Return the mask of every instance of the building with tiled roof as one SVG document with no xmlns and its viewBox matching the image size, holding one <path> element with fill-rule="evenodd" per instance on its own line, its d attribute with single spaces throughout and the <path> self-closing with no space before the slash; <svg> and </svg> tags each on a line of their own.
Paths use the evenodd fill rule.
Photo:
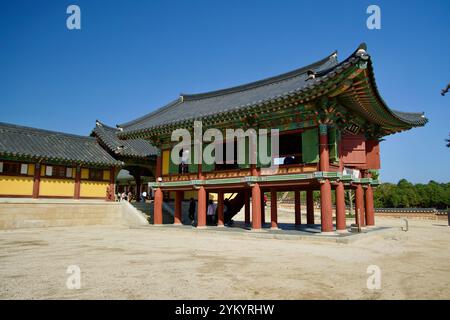
<svg viewBox="0 0 450 320">
<path fill-rule="evenodd" d="M 399 111 L 388 106 L 377 89 L 372 60 L 364 43 L 340 63 L 336 52 L 310 65 L 269 78 L 230 88 L 199 94 L 182 94 L 172 102 L 137 119 L 111 127 L 98 121 L 89 138 L 0 123 L 0 196 L 14 196 L 106 197 L 112 199 L 119 169 L 126 168 L 130 174 L 123 179 L 135 178 L 137 195 L 148 180 L 155 194 L 153 223 L 162 224 L 162 208 L 164 199 L 175 200 L 175 223 L 181 223 L 181 200 L 192 197 L 198 199 L 198 227 L 205 227 L 207 201 L 213 193 L 218 200 L 217 225 L 231 223 L 231 219 L 241 208 L 245 207 L 245 220 L 254 230 L 266 226 L 277 228 L 277 192 L 293 191 L 295 195 L 295 226 L 301 228 L 304 224 L 300 210 L 301 191 L 306 193 L 306 225 L 314 225 L 313 191 L 320 192 L 321 215 L 320 228 L 322 232 L 345 231 L 347 227 L 344 196 L 345 189 L 355 191 L 356 224 L 361 227 L 374 225 L 373 189 L 378 183 L 380 164 L 380 142 L 384 136 L 422 126 L 428 122 L 423 113 Z M 185 129 L 190 134 L 195 133 L 195 121 L 201 121 L 201 135 L 209 129 L 217 129 L 221 137 L 214 137 L 219 143 L 208 151 L 214 150 L 213 161 L 205 161 L 207 142 L 200 144 L 190 142 L 181 146 L 171 136 L 176 129 Z M 225 140 L 226 129 L 260 130 L 267 129 L 270 133 L 266 145 L 261 145 L 260 137 Z M 263 201 L 265 191 L 271 195 L 271 224 L 265 224 Z M 224 195 L 228 193 L 234 194 L 224 211 Z M 268 161 L 263 161 L 264 149 L 270 150 Z M 217 155 L 223 153 L 228 161 L 218 161 Z M 279 150 L 272 149 L 278 140 Z M 332 189 L 335 193 L 335 203 L 332 202 Z M 336 219 L 333 223 L 333 204 Z"/>
<path fill-rule="evenodd" d="M 91 136 L 82 136 L 4 123 L 0 123 L 0 197 L 14 197 L 96 199 L 113 198 L 115 191 L 115 179 L 121 168 L 125 168 L 134 175 L 139 189 L 142 185 L 140 180 L 142 175 L 152 176 L 152 165 L 157 149 L 148 142 L 142 139 L 122 141 L 115 135 L 119 131 L 98 122 Z"/>
<path fill-rule="evenodd" d="M 314 224 L 313 190 L 321 193 L 321 228 L 322 232 L 341 231 L 346 229 L 344 189 L 354 190 L 356 195 L 357 225 L 362 226 L 374 224 L 374 217 L 372 188 L 378 184 L 378 171 L 380 167 L 379 142 L 384 136 L 426 125 L 427 121 L 423 113 L 397 111 L 386 104 L 377 89 L 371 56 L 367 52 L 366 45 L 362 44 L 347 58 L 339 63 L 336 52 L 310 65 L 266 79 L 230 88 L 199 94 L 181 94 L 177 99 L 158 109 L 137 119 L 119 125 L 118 137 L 122 139 L 146 139 L 162 151 L 157 157 L 156 182 L 151 184 L 155 192 L 155 223 L 161 223 L 163 192 L 175 194 L 176 208 L 181 208 L 179 203 L 187 193 L 198 197 L 198 225 L 202 227 L 206 222 L 206 202 L 208 192 L 219 194 L 218 225 L 226 224 L 244 205 L 246 222 L 251 224 L 253 229 L 259 229 L 265 225 L 265 215 L 261 205 L 263 192 L 270 192 L 272 201 L 277 198 L 277 191 L 291 191 L 295 193 L 296 204 L 295 225 L 301 227 L 300 192 L 306 192 L 307 204 L 307 224 Z M 172 140 L 172 133 L 179 129 L 186 129 L 193 133 L 201 120 L 201 133 L 213 128 L 220 130 L 219 141 L 223 141 L 226 129 L 275 129 L 279 132 L 269 134 L 267 146 L 257 144 L 250 147 L 251 139 L 225 141 L 221 147 L 227 162 L 217 161 L 216 155 L 210 154 L 216 161 L 205 161 L 206 151 L 201 151 L 210 143 L 183 144 L 182 148 Z M 274 139 L 279 140 L 279 150 L 272 150 L 268 163 L 260 161 L 265 149 L 270 149 Z M 224 213 L 223 196 L 227 191 L 239 194 L 228 205 Z M 333 225 L 331 190 L 336 192 L 336 225 Z M 271 227 L 277 228 L 276 202 L 271 208 Z M 228 154 L 236 154 L 233 150 L 246 150 L 243 162 L 239 157 L 227 158 Z M 180 222 L 180 211 L 176 209 L 175 222 Z M 217 148 L 206 149 L 217 154 Z M 250 200 L 252 204 L 252 212 L 250 216 Z M 228 150 L 225 146 L 235 144 Z M 253 157 L 249 150 L 254 150 Z"/>
</svg>

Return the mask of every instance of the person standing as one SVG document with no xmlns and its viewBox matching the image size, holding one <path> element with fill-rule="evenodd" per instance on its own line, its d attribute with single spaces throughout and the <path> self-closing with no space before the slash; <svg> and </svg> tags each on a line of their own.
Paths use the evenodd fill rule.
<svg viewBox="0 0 450 320">
<path fill-rule="evenodd" d="M 196 205 L 195 200 L 191 197 L 190 199 L 189 208 L 189 218 L 192 222 L 193 225 L 195 221 L 195 217 Z"/>
<path fill-rule="evenodd" d="M 142 200 L 145 204 L 147 197 L 147 192 L 145 191 L 143 191 L 141 197 L 141 202 Z"/>
<path fill-rule="evenodd" d="M 209 200 L 208 202 L 207 215 L 207 224 L 213 225 L 214 224 L 216 207 L 213 202 L 213 200 Z"/>
</svg>

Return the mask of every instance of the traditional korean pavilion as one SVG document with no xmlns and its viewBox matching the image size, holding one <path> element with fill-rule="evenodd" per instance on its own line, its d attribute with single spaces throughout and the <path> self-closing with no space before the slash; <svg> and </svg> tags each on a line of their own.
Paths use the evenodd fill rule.
<svg viewBox="0 0 450 320">
<path fill-rule="evenodd" d="M 277 191 L 291 191 L 295 192 L 295 225 L 301 225 L 300 192 L 306 192 L 307 224 L 314 224 L 313 191 L 320 190 L 321 232 L 334 232 L 332 190 L 335 191 L 336 231 L 346 230 L 346 222 L 344 193 L 346 189 L 355 189 L 356 221 L 360 226 L 374 226 L 373 188 L 378 184 L 378 171 L 380 167 L 379 142 L 384 136 L 425 125 L 427 120 L 422 113 L 399 112 L 388 107 L 377 90 L 371 58 L 364 43 L 355 52 L 342 62 L 338 62 L 336 52 L 308 66 L 262 80 L 222 90 L 198 94 L 183 94 L 165 106 L 138 119 L 118 126 L 117 136 L 121 139 L 139 139 L 148 141 L 157 148 L 155 180 L 151 185 L 155 192 L 154 211 L 154 224 L 162 224 L 163 192 L 175 194 L 175 224 L 181 223 L 181 201 L 188 195 L 196 194 L 198 201 L 198 227 L 206 226 L 207 193 L 218 193 L 218 227 L 245 206 L 245 220 L 255 229 L 260 229 L 264 222 L 264 213 L 262 209 L 262 192 L 271 192 L 271 228 L 277 228 Z M 203 129 L 216 128 L 223 130 L 230 128 L 279 128 L 280 148 L 277 161 L 283 161 L 275 171 L 258 163 L 189 164 L 187 168 L 174 164 L 170 156 L 174 143 L 170 140 L 173 130 L 183 128 L 191 130 L 196 119 L 202 121 Z M 227 206 L 226 216 L 224 212 L 224 194 L 229 192 L 238 194 Z"/>
</svg>

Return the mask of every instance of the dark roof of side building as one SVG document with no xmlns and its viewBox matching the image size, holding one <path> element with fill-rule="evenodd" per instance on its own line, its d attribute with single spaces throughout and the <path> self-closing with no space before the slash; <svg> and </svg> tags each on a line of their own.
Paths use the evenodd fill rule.
<svg viewBox="0 0 450 320">
<path fill-rule="evenodd" d="M 135 120 L 117 125 L 124 130 L 118 136 L 125 137 L 135 133 L 178 123 L 184 120 L 192 120 L 242 109 L 249 108 L 284 97 L 310 91 L 350 66 L 360 62 L 359 49 L 365 51 L 366 45 L 362 44 L 350 57 L 338 64 L 336 51 L 325 58 L 307 66 L 269 78 L 254 82 L 226 89 L 198 94 L 181 94 L 179 98 L 156 110 Z M 422 113 L 412 113 L 396 111 L 389 108 L 383 103 L 385 112 L 395 119 L 399 120 L 404 126 L 420 126 L 425 124 L 427 120 Z M 370 66 L 370 77 L 373 81 L 373 73 L 371 67 L 370 56 L 366 55 Z M 307 75 L 313 71 L 316 75 L 314 80 L 310 81 Z"/>
<path fill-rule="evenodd" d="M 90 136 L 96 136 L 100 141 L 109 151 L 118 156 L 130 157 L 147 158 L 156 155 L 159 150 L 149 142 L 143 139 L 120 140 L 117 135 L 120 131 L 119 129 L 108 126 L 97 120 L 96 125 Z"/>
<path fill-rule="evenodd" d="M 99 144 L 96 138 L 87 136 L 82 136 L 52 131 L 11 124 L 0 122 L 0 156 L 15 158 L 32 159 L 36 161 L 41 160 L 72 164 L 81 164 L 99 166 L 120 166 L 124 164 L 113 157 L 104 149 Z"/>
</svg>

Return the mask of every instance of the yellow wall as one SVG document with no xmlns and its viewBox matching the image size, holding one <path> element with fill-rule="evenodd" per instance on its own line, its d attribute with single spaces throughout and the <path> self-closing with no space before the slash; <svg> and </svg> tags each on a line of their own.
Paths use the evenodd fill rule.
<svg viewBox="0 0 450 320">
<path fill-rule="evenodd" d="M 41 178 L 40 184 L 39 195 L 42 196 L 68 197 L 74 197 L 74 192 L 75 184 L 73 180 L 65 179 L 57 179 Z"/>
<path fill-rule="evenodd" d="M 108 181 L 110 180 L 110 171 L 108 170 L 104 170 L 103 173 L 103 180 Z"/>
<path fill-rule="evenodd" d="M 81 179 L 89 179 L 89 169 L 83 168 L 81 170 Z"/>
<path fill-rule="evenodd" d="M 100 182 L 86 181 L 82 181 L 81 184 L 80 193 L 80 197 L 106 198 L 106 191 L 109 184 L 108 182 Z"/>
<path fill-rule="evenodd" d="M 162 175 L 165 175 L 169 174 L 169 168 L 170 154 L 170 150 L 164 150 L 162 154 Z"/>
<path fill-rule="evenodd" d="M 33 164 L 28 164 L 28 175 L 33 176 L 34 176 L 35 169 L 35 165 Z"/>
<path fill-rule="evenodd" d="M 195 199 L 197 199 L 197 196 L 198 192 L 192 191 L 185 191 L 184 194 L 184 198 L 185 200 L 189 200 L 191 197 Z"/>
<path fill-rule="evenodd" d="M 28 196 L 32 196 L 33 188 L 33 177 L 27 177 L 5 176 L 0 176 L 0 195 L 7 195 Z"/>
</svg>

